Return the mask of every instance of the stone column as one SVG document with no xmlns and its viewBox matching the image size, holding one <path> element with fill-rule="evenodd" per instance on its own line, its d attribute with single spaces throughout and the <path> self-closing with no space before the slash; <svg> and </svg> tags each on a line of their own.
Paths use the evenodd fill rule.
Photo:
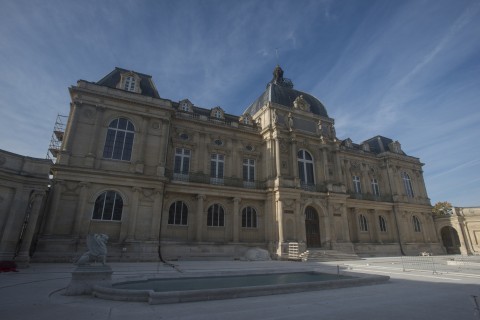
<svg viewBox="0 0 480 320">
<path fill-rule="evenodd" d="M 47 216 L 47 220 L 46 222 L 44 234 L 47 235 L 51 235 L 54 233 L 54 229 L 56 221 L 57 213 L 59 210 L 59 206 L 61 197 L 63 190 L 63 181 L 57 180 L 56 179 L 53 183 L 53 197 L 49 212 Z"/>
<path fill-rule="evenodd" d="M 284 241 L 284 236 L 283 227 L 284 229 L 283 222 L 283 205 L 281 200 L 277 199 L 276 204 L 277 225 L 278 235 L 278 241 L 277 254 L 280 258 L 282 255 L 282 245 Z"/>
<path fill-rule="evenodd" d="M 68 164 L 69 160 L 69 154 L 70 156 L 72 142 L 74 138 L 74 134 L 76 133 L 77 124 L 80 110 L 81 103 L 76 102 L 72 102 L 69 117 L 66 128 L 69 129 L 65 133 L 61 151 L 58 155 L 57 159 L 57 163 L 62 164 Z"/>
<path fill-rule="evenodd" d="M 276 177 L 279 178 L 281 177 L 281 162 L 280 143 L 280 139 L 277 137 L 275 140 L 275 161 L 276 173 Z"/>
<path fill-rule="evenodd" d="M 265 222 L 264 224 L 265 228 L 264 233 L 265 231 L 265 240 L 269 242 L 270 243 L 274 241 L 274 237 L 273 233 L 272 226 L 274 223 L 274 215 L 275 211 L 272 205 L 273 203 L 272 194 L 268 193 L 264 204 L 265 210 Z"/>
<path fill-rule="evenodd" d="M 94 132 L 89 133 L 91 134 L 89 144 L 90 145 L 89 152 L 86 156 L 85 161 L 85 165 L 91 167 L 95 167 L 95 159 L 98 155 L 97 150 L 99 141 L 100 141 L 101 132 L 104 128 L 102 123 L 105 107 L 101 106 L 96 106 L 96 112 L 97 110 L 96 118 L 94 124 Z M 101 157 L 104 155 L 102 153 Z"/>
<path fill-rule="evenodd" d="M 379 225 L 377 217 L 376 211 L 374 208 L 373 210 L 369 210 L 369 217 L 371 221 L 371 225 L 372 235 L 371 233 L 372 238 L 372 242 L 376 243 L 380 242 L 379 235 Z"/>
<path fill-rule="evenodd" d="M 233 210 L 232 218 L 233 220 L 233 242 L 237 243 L 238 241 L 239 243 L 239 231 L 240 227 L 239 223 L 240 217 L 239 208 L 239 204 L 241 200 L 241 198 L 235 197 L 233 200 L 233 205 L 234 203 Z"/>
<path fill-rule="evenodd" d="M 204 194 L 200 194 L 198 195 L 197 196 L 197 202 L 196 223 L 196 230 L 197 230 L 196 234 L 196 238 L 197 242 L 201 242 L 202 240 L 203 219 L 204 203 L 205 198 L 206 200 L 206 196 Z"/>
<path fill-rule="evenodd" d="M 300 200 L 295 200 L 295 213 L 297 217 L 297 225 L 298 225 L 297 229 L 298 233 L 296 235 L 297 241 L 300 242 L 304 243 L 306 242 L 305 217 L 302 209 Z"/>
<path fill-rule="evenodd" d="M 339 156 L 339 154 L 337 150 L 335 150 L 334 153 L 335 170 L 334 171 L 334 179 L 339 182 L 342 182 L 341 171 L 341 166 Z M 335 147 L 338 148 L 338 146 Z"/>
<path fill-rule="evenodd" d="M 85 182 L 80 182 L 79 185 L 80 189 L 78 199 L 77 205 L 74 217 L 74 221 L 73 228 L 71 233 L 73 237 L 78 238 L 84 234 L 80 235 L 80 232 L 82 223 L 85 219 L 90 220 L 87 215 L 87 213 L 90 214 L 90 212 L 86 212 L 85 208 L 87 200 L 87 193 L 89 186 L 89 184 Z"/>
<path fill-rule="evenodd" d="M 328 162 L 327 149 L 324 145 L 321 149 L 321 153 L 323 162 L 323 173 L 325 181 L 331 180 L 330 176 L 329 178 L 328 166 Z"/>
<path fill-rule="evenodd" d="M 30 258 L 30 248 L 35 231 L 42 206 L 43 201 L 45 193 L 36 191 L 33 195 L 33 202 L 29 216 L 27 225 L 26 229 L 23 234 L 22 239 L 21 247 L 18 255 L 15 260 L 20 264 L 24 264 L 28 265 Z"/>
<path fill-rule="evenodd" d="M 348 213 L 350 216 L 350 223 L 351 241 L 354 242 L 358 242 L 359 240 L 358 218 L 354 208 Z"/>
<path fill-rule="evenodd" d="M 135 238 L 136 224 L 136 220 L 138 212 L 139 196 L 140 196 L 141 188 L 135 187 L 132 188 L 133 194 L 131 206 L 129 214 L 128 223 L 129 224 L 128 228 L 128 232 L 127 239 L 130 240 L 134 240 Z"/>
<path fill-rule="evenodd" d="M 292 134 L 291 147 L 291 152 L 292 170 L 292 174 L 294 178 L 294 182 L 295 186 L 299 186 L 300 184 L 299 174 L 298 167 L 297 145 L 296 139 L 294 134 Z"/>
<path fill-rule="evenodd" d="M 158 154 L 157 173 L 158 176 L 163 176 L 165 173 L 166 162 L 166 158 L 165 158 L 169 145 L 169 140 L 168 142 L 169 136 L 169 128 L 170 124 L 168 120 L 162 118 L 161 123 L 162 128 L 161 131 L 161 136 L 160 147 L 158 148 L 159 152 Z M 192 166 L 192 162 L 190 165 Z"/>
<path fill-rule="evenodd" d="M 154 240 L 161 240 L 160 229 L 161 231 L 161 218 L 163 214 L 163 190 L 164 186 L 162 186 L 162 188 L 154 190 L 154 201 L 152 211 L 152 220 L 151 225 L 150 238 Z"/>
</svg>

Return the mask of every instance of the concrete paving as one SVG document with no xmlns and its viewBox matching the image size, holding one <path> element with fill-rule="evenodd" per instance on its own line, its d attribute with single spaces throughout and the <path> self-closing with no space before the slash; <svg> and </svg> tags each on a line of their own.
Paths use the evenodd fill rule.
<svg viewBox="0 0 480 320">
<path fill-rule="evenodd" d="M 275 261 L 254 262 L 238 261 L 175 261 L 176 269 L 161 263 L 109 263 L 114 272 L 114 280 L 137 278 L 139 276 L 175 276 L 180 271 L 186 273 L 246 271 L 314 269 L 329 272 L 336 272 L 338 264 L 344 274 L 351 272 L 385 275 L 389 275 L 392 279 L 386 284 L 328 290 L 246 298 L 162 305 L 151 305 L 140 302 L 123 302 L 102 300 L 88 296 L 63 296 L 64 289 L 70 281 L 71 273 L 75 267 L 68 264 L 35 264 L 16 273 L 0 273 L 0 320 L 30 319 L 68 320 L 91 319 L 302 319 L 480 319 L 475 310 L 472 295 L 480 296 L 480 268 L 470 267 L 444 269 L 436 273 L 426 270 L 410 270 L 404 271 L 399 258 L 371 258 L 362 260 L 323 263 Z"/>
</svg>

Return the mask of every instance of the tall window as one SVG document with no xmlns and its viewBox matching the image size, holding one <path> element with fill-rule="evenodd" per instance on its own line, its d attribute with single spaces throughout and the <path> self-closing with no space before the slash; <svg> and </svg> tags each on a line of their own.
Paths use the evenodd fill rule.
<svg viewBox="0 0 480 320">
<path fill-rule="evenodd" d="M 187 225 L 188 219 L 188 209 L 185 203 L 181 201 L 176 201 L 170 206 L 169 213 L 168 224 L 171 225 Z"/>
<path fill-rule="evenodd" d="M 380 231 L 381 232 L 387 232 L 387 228 L 386 221 L 384 217 L 380 215 L 378 218 L 379 225 Z"/>
<path fill-rule="evenodd" d="M 174 169 L 174 173 L 177 177 L 177 178 L 181 175 L 188 175 L 189 171 L 190 155 L 191 154 L 190 150 L 183 148 L 176 148 L 175 151 Z"/>
<path fill-rule="evenodd" d="M 244 185 L 246 184 L 253 183 L 255 179 L 255 160 L 253 159 L 243 159 L 243 177 Z"/>
<path fill-rule="evenodd" d="M 378 182 L 377 179 L 371 179 L 372 192 L 374 196 L 378 196 L 380 195 Z"/>
<path fill-rule="evenodd" d="M 421 225 L 419 219 L 415 216 L 413 216 L 412 219 L 412 221 L 415 233 L 416 232 L 421 232 Z"/>
<path fill-rule="evenodd" d="M 405 172 L 402 172 L 402 179 L 404 184 L 405 192 L 407 196 L 413 198 L 414 196 L 413 190 L 411 182 L 409 175 Z"/>
<path fill-rule="evenodd" d="M 103 157 L 107 159 L 125 160 L 130 161 L 133 146 L 134 134 L 135 129 L 133 124 L 128 120 L 124 118 L 117 118 L 111 122 L 108 128 L 103 154 Z"/>
<path fill-rule="evenodd" d="M 360 231 L 364 231 L 364 232 L 368 231 L 368 225 L 366 217 L 362 214 L 361 215 L 360 213 L 359 218 Z"/>
<path fill-rule="evenodd" d="M 120 221 L 121 219 L 123 207 L 123 200 L 121 195 L 114 191 L 110 190 L 104 192 L 98 196 L 95 202 L 92 219 L 99 220 Z"/>
<path fill-rule="evenodd" d="M 360 194 L 362 193 L 361 188 L 360 177 L 358 176 L 353 176 L 353 181 L 354 191 L 355 193 Z"/>
<path fill-rule="evenodd" d="M 242 211 L 242 227 L 245 228 L 256 228 L 257 226 L 257 216 L 256 211 L 254 208 L 250 207 L 245 207 Z"/>
<path fill-rule="evenodd" d="M 133 76 L 130 76 L 126 77 L 124 85 L 124 90 L 131 91 L 131 92 L 135 92 L 135 88 L 136 80 Z"/>
<path fill-rule="evenodd" d="M 304 150 L 300 150 L 297 155 L 298 159 L 298 167 L 299 177 L 302 185 L 313 185 L 315 184 L 314 177 L 313 162 L 313 158 L 310 154 L 310 153 Z"/>
<path fill-rule="evenodd" d="M 213 205 L 209 207 L 208 211 L 207 220 L 207 226 L 222 227 L 223 227 L 225 222 L 224 217 L 224 211 L 223 207 L 219 204 L 213 204 Z"/>
<path fill-rule="evenodd" d="M 223 181 L 224 175 L 224 155 L 220 154 L 212 154 L 211 157 L 211 183 L 214 184 L 223 184 L 224 180 Z"/>
</svg>

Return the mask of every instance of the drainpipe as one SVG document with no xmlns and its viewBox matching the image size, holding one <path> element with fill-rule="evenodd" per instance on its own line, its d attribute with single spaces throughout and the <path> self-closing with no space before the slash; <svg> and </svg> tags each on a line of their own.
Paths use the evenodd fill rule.
<svg viewBox="0 0 480 320">
<path fill-rule="evenodd" d="M 398 221 L 397 214 L 396 206 L 394 201 L 393 198 L 393 191 L 392 187 L 390 174 L 389 167 L 389 163 L 388 159 L 385 159 L 387 170 L 387 175 L 389 184 L 390 192 L 390 193 L 392 197 L 393 209 L 393 213 L 395 221 L 396 229 L 398 238 L 398 242 L 400 247 L 401 254 L 404 256 L 406 256 L 405 252 L 404 252 L 402 244 L 401 239 Z"/>
</svg>

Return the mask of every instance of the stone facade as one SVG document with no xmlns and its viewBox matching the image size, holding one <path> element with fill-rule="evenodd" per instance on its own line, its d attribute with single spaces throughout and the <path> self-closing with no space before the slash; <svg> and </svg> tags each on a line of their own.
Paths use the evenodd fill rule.
<svg viewBox="0 0 480 320">
<path fill-rule="evenodd" d="M 405 154 L 398 142 L 381 136 L 374 137 L 359 144 L 337 138 L 334 125 L 320 101 L 308 94 L 293 89 L 293 84 L 277 69 L 265 92 L 240 116 L 226 114 L 221 107 L 199 108 L 186 99 L 178 102 L 160 98 L 150 76 L 118 68 L 96 83 L 81 80 L 71 88 L 71 109 L 61 149 L 53 168 L 52 196 L 35 258 L 44 261 L 63 261 L 72 259 L 83 251 L 87 233 L 106 233 L 109 237 L 109 260 L 156 260 L 160 253 L 164 259 L 226 258 L 240 258 L 251 246 L 266 249 L 276 258 L 286 257 L 288 244 L 294 242 L 299 244 L 300 250 L 329 249 L 369 256 L 382 255 L 418 254 L 423 251 L 444 253 L 435 228 L 419 159 Z"/>
<path fill-rule="evenodd" d="M 450 214 L 438 215 L 434 217 L 435 221 L 435 226 L 438 234 L 447 253 L 452 254 L 475 255 L 480 255 L 480 207 L 454 207 Z"/>
<path fill-rule="evenodd" d="M 39 228 L 42 217 L 44 205 L 46 198 L 49 180 L 49 172 L 52 162 L 49 160 L 27 157 L 0 150 L 0 261 L 14 261 L 20 266 L 27 266 L 30 260 L 30 253 L 31 245 L 35 238 Z"/>
</svg>

